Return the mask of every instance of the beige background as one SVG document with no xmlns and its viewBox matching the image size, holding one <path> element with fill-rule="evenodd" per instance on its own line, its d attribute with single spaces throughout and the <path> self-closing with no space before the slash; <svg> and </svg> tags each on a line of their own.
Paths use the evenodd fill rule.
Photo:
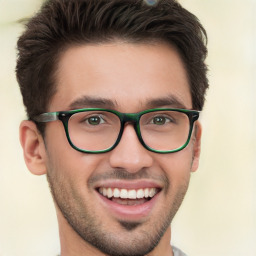
<svg viewBox="0 0 256 256">
<path fill-rule="evenodd" d="M 191 184 L 185 201 L 174 221 L 172 242 L 186 252 L 190 256 L 256 256 L 256 250 L 256 129 L 256 0 L 179 0 L 184 6 L 197 15 L 208 31 L 209 39 L 209 56 L 207 61 L 210 69 L 209 76 L 211 87 L 208 93 L 206 105 L 201 119 L 204 128 L 201 163 L 199 171 L 192 175 Z M 31 16 L 40 5 L 41 0 L 0 0 L 0 147 L 0 256 L 52 256 L 57 255 L 59 248 L 58 233 L 54 207 L 48 189 L 45 177 L 36 177 L 28 172 L 23 161 L 22 153 L 18 139 L 18 127 L 20 122 L 25 116 L 21 98 L 14 74 L 16 53 L 15 48 L 17 38 L 23 27 L 15 22 L 22 18 Z"/>
</svg>

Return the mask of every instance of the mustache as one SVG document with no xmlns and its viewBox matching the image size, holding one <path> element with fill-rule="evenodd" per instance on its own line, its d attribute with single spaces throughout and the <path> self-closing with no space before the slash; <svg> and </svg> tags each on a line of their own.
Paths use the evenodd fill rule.
<svg viewBox="0 0 256 256">
<path fill-rule="evenodd" d="M 168 187 L 169 185 L 169 181 L 167 177 L 164 173 L 160 175 L 151 174 L 148 170 L 149 169 L 142 169 L 136 172 L 137 173 L 132 173 L 126 170 L 127 169 L 123 169 L 119 168 L 121 169 L 115 169 L 107 171 L 103 173 L 96 174 L 91 176 L 88 180 L 88 184 L 90 185 L 94 184 L 99 181 L 111 179 L 124 180 L 135 180 L 144 179 L 155 180 L 159 181 Z"/>
</svg>

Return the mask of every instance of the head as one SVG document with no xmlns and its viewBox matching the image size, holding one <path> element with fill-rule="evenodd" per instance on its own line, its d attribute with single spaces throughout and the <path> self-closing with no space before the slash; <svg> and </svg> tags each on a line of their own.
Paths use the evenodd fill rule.
<svg viewBox="0 0 256 256">
<path fill-rule="evenodd" d="M 29 21 L 26 29 L 18 42 L 17 76 L 29 120 L 42 113 L 90 107 L 102 107 L 124 113 L 135 113 L 154 107 L 162 108 L 166 107 L 202 110 L 208 84 L 205 65 L 206 49 L 205 45 L 206 33 L 196 17 L 184 9 L 175 1 L 156 1 L 150 6 L 149 1 L 127 0 L 100 1 L 88 0 L 57 0 L 46 2 L 38 14 Z M 81 153 L 69 145 L 61 122 L 51 122 L 44 125 L 30 121 L 23 121 L 20 130 L 25 159 L 29 169 L 36 174 L 47 174 L 48 179 L 56 206 L 60 225 L 60 229 L 69 226 L 84 242 L 85 247 L 96 248 L 103 253 L 115 255 L 145 255 L 159 245 L 165 236 L 169 225 L 180 205 L 188 187 L 190 173 L 197 169 L 200 150 L 201 127 L 199 121 L 195 123 L 191 139 L 187 147 L 177 153 L 163 154 L 151 152 L 142 146 L 133 127 L 129 122 L 125 124 L 122 137 L 118 145 L 110 152 L 98 154 Z M 107 199 L 113 193 L 129 193 L 139 195 L 143 191 L 144 195 L 143 199 Z M 144 197 L 147 190 L 152 192 L 152 200 Z"/>
</svg>

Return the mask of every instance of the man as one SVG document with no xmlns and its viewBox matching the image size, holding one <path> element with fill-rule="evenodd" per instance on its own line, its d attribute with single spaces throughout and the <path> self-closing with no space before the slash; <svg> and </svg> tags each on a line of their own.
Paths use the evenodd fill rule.
<svg viewBox="0 0 256 256">
<path fill-rule="evenodd" d="M 205 92 L 208 86 L 205 61 L 206 53 L 205 41 L 206 33 L 196 17 L 184 9 L 174 0 L 151 1 L 131 0 L 51 0 L 46 2 L 38 14 L 28 22 L 26 30 L 18 42 L 17 77 L 21 90 L 29 119 L 22 122 L 20 128 L 20 138 L 27 167 L 33 174 L 40 175 L 46 174 L 57 211 L 62 256 L 85 255 L 95 255 L 130 256 L 149 255 L 153 256 L 186 255 L 170 245 L 171 233 L 170 224 L 180 205 L 187 190 L 191 173 L 198 168 L 200 149 L 201 126 L 198 120 L 199 112 L 203 108 Z"/>
</svg>

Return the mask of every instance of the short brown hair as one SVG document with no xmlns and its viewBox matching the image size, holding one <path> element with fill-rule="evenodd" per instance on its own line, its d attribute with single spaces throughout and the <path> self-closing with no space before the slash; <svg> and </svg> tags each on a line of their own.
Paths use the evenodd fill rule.
<svg viewBox="0 0 256 256">
<path fill-rule="evenodd" d="M 204 104 L 206 91 L 208 87 L 207 70 L 205 60 L 207 53 L 206 45 L 207 37 L 206 32 L 196 17 L 185 9 L 175 0 L 158 0 L 153 1 L 139 0 L 47 0 L 41 9 L 26 25 L 26 29 L 18 41 L 18 56 L 16 70 L 17 79 L 20 86 L 24 104 L 29 118 L 46 111 L 50 101 L 56 90 L 55 78 L 55 71 L 61 53 L 67 48 L 73 45 L 80 45 L 90 43 L 100 43 L 109 42 L 117 38 L 125 41 L 146 43 L 152 41 L 166 42 L 175 47 L 178 51 L 184 63 L 189 80 L 193 106 L 194 109 L 201 110 Z"/>
</svg>

